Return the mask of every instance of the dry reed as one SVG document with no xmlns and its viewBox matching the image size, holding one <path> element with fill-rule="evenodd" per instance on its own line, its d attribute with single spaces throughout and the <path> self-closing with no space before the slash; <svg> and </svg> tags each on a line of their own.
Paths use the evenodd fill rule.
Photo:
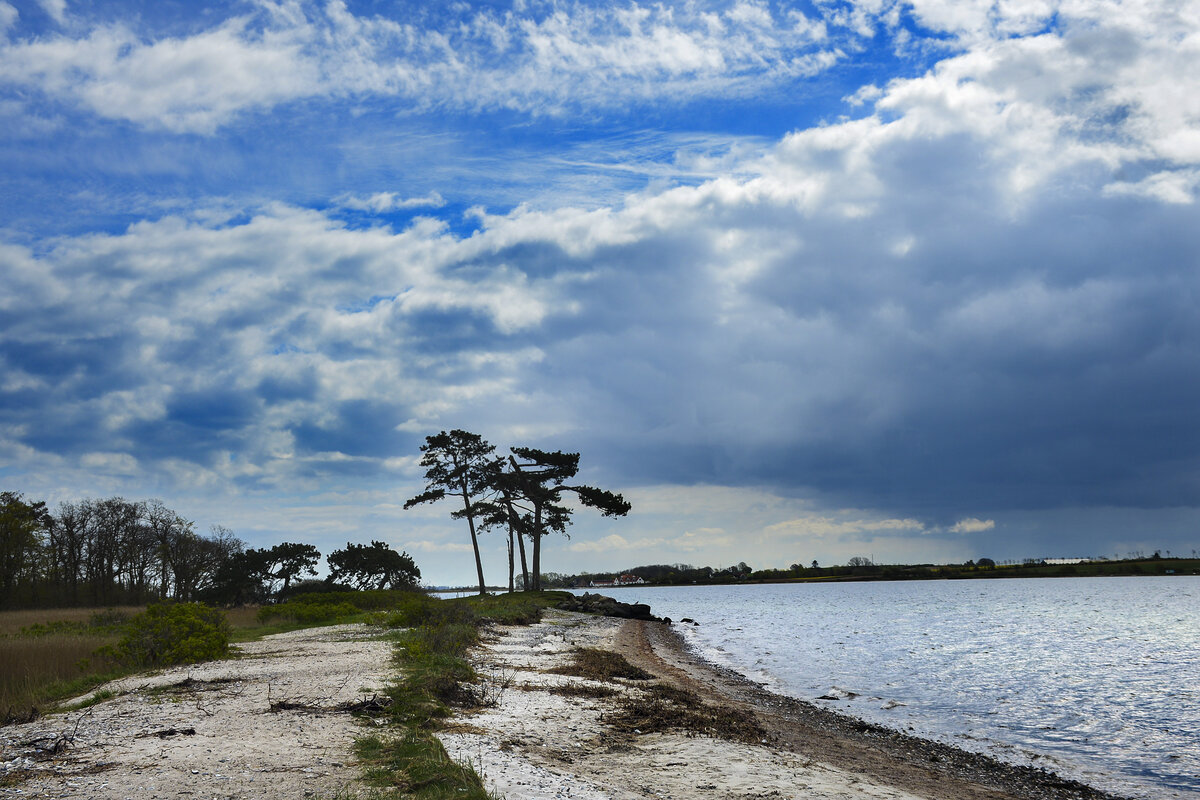
<svg viewBox="0 0 1200 800">
<path fill-rule="evenodd" d="M 108 665 L 96 661 L 93 655 L 97 648 L 115 641 L 116 635 L 53 634 L 39 637 L 9 637 L 0 639 L 0 707 L 0 723 L 13 718 L 28 718 L 32 711 L 44 705 L 48 688 L 56 684 L 68 683 L 90 673 L 102 670 Z"/>
<path fill-rule="evenodd" d="M 32 609 L 0 612 L 0 636 L 18 634 L 25 628 L 38 624 L 47 624 L 57 622 L 70 622 L 87 623 L 97 614 L 110 609 L 129 617 L 146 610 L 144 606 L 124 606 L 111 609 L 85 607 L 79 608 L 44 609 Z"/>
</svg>

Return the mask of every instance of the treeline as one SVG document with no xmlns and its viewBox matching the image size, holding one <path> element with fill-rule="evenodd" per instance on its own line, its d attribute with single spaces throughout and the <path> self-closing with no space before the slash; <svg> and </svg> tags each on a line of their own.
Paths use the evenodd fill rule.
<svg viewBox="0 0 1200 800">
<path fill-rule="evenodd" d="M 194 524 L 157 500 L 130 501 L 120 497 L 64 502 L 52 513 L 43 501 L 27 501 L 18 492 L 0 492 L 0 607 L 137 605 L 168 599 L 228 604 L 269 602 L 294 592 L 307 576 L 316 576 L 321 553 L 312 545 L 288 542 L 253 550 L 226 528 L 216 525 L 208 536 L 195 532 Z M 399 588 L 416 585 L 421 573 L 407 553 L 398 553 L 380 541 L 366 545 L 347 543 L 347 548 L 328 554 L 329 578 L 316 587 L 310 580 L 304 588 Z"/>
<path fill-rule="evenodd" d="M 643 565 L 614 572 L 567 574 L 547 573 L 543 576 L 543 585 L 555 588 L 583 588 L 594 584 L 610 584 L 623 578 L 636 577 L 648 585 L 713 585 L 737 583 L 759 583 L 813 581 L 931 580 L 938 579 L 1118 576 L 1200 574 L 1200 559 L 1164 557 L 1157 553 L 1149 557 L 1118 560 L 1087 561 L 1075 564 L 1046 563 L 1042 560 L 1029 560 L 1021 563 L 999 564 L 987 557 L 958 564 L 879 565 L 865 557 L 853 557 L 845 564 L 821 567 L 815 560 L 808 565 L 796 563 L 785 569 L 775 568 L 756 570 L 744 563 L 724 568 L 698 567 L 686 564 Z"/>
</svg>

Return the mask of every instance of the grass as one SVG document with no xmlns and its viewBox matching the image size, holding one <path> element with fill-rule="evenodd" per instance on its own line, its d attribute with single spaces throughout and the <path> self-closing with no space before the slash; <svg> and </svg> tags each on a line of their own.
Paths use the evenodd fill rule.
<svg viewBox="0 0 1200 800">
<path fill-rule="evenodd" d="M 58 633 L 39 636 L 10 636 L 0 640 L 0 663 L 5 667 L 0 673 L 0 724 L 36 719 L 50 702 L 84 692 L 97 682 L 116 675 L 116 667 L 111 663 L 94 657 L 95 651 L 102 646 L 114 643 L 118 636 Z"/>
<path fill-rule="evenodd" d="M 56 623 L 72 623 L 87 624 L 99 614 L 115 614 L 127 619 L 145 610 L 145 607 L 126 606 L 101 610 L 94 608 L 32 609 L 0 612 L 0 636 L 9 636 L 15 634 L 21 634 L 23 630 L 39 625 L 50 626 Z"/>
<path fill-rule="evenodd" d="M 549 670 L 550 673 L 582 677 L 597 681 L 611 681 L 618 679 L 641 681 L 653 679 L 651 674 L 631 664 L 619 653 L 593 648 L 583 648 L 573 651 L 571 663 Z"/>
<path fill-rule="evenodd" d="M 387 690 L 391 699 L 392 726 L 387 735 L 374 734 L 357 740 L 356 752 L 363 766 L 364 782 L 394 798 L 492 800 L 481 779 L 470 766 L 451 761 L 435 734 L 456 707 L 478 706 L 482 698 L 473 684 L 478 677 L 465 657 L 480 638 L 480 630 L 494 624 L 530 624 L 539 620 L 544 609 L 560 602 L 562 593 L 539 593 L 427 601 L 388 613 L 381 621 L 389 627 L 405 629 L 394 634 L 396 645 L 395 660 L 401 674 Z"/>
<path fill-rule="evenodd" d="M 660 683 L 649 687 L 643 697 L 627 697 L 619 703 L 615 712 L 606 715 L 605 722 L 615 730 L 627 733 L 646 734 L 659 732 L 680 731 L 692 736 L 705 736 L 759 744 L 766 734 L 753 715 L 742 709 L 729 706 L 716 706 L 705 703 L 694 692 Z"/>
<path fill-rule="evenodd" d="M 435 736 L 430 732 L 414 727 L 406 727 L 400 734 L 387 737 L 376 735 L 361 737 L 355 742 L 355 755 L 364 766 L 363 782 L 369 786 L 386 792 L 385 796 L 419 798 L 423 800 L 448 800 L 462 798 L 469 800 L 491 800 L 494 796 L 487 792 L 479 775 L 468 765 L 461 764 L 450 759 Z"/>
</svg>

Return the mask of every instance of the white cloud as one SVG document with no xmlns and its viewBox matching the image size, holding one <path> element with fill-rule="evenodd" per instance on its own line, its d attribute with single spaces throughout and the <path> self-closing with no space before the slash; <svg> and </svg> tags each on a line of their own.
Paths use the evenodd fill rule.
<svg viewBox="0 0 1200 800">
<path fill-rule="evenodd" d="M 392 192 L 381 192 L 365 197 L 346 195 L 338 199 L 340 204 L 347 208 L 378 213 L 383 213 L 394 210 L 427 207 L 432 208 L 439 208 L 445 205 L 445 200 L 438 192 L 432 191 L 423 196 L 406 198 Z"/>
<path fill-rule="evenodd" d="M 629 551 L 655 551 L 654 558 L 672 557 L 681 553 L 711 553 L 736 545 L 736 539 L 721 528 L 698 528 L 673 537 L 650 537 L 628 538 L 619 534 L 609 534 L 598 539 L 586 540 L 573 540 L 567 549 L 576 553 L 591 553 L 604 554 L 621 553 Z"/>
<path fill-rule="evenodd" d="M 978 533 L 995 529 L 996 524 L 992 519 L 984 520 L 972 517 L 968 517 L 960 520 L 953 525 L 949 530 L 953 533 Z"/>
<path fill-rule="evenodd" d="M 762 532 L 769 539 L 782 538 L 808 541 L 828 539 L 834 540 L 857 539 L 866 534 L 922 533 L 926 526 L 917 519 L 877 518 L 863 517 L 861 511 L 841 511 L 834 514 L 813 513 L 769 525 Z"/>
<path fill-rule="evenodd" d="M 64 23 L 67 7 L 66 0 L 38 0 L 38 5 L 56 22 L 60 24 Z"/>
<path fill-rule="evenodd" d="M 641 6 L 594 8 L 570 2 L 540 17 L 515 11 L 500 17 L 489 11 L 471 12 L 441 28 L 420 28 L 409 22 L 355 16 L 341 3 L 265 7 L 257 16 L 236 18 L 191 36 L 145 41 L 137 32 L 119 24 L 96 28 L 83 39 L 57 38 L 14 42 L 0 58 L 0 78 L 82 103 L 101 116 L 180 131 L 211 132 L 245 110 L 271 107 L 299 98 L 353 95 L 396 98 L 408 107 L 509 108 L 551 115 L 570 107 L 623 105 L 633 97 L 647 99 L 761 92 L 785 80 L 826 70 L 840 55 L 820 45 L 824 27 L 796 24 L 792 16 L 775 17 L 763 4 L 740 3 L 720 18 L 683 7 Z"/>
<path fill-rule="evenodd" d="M 0 33 L 3 33 L 16 24 L 19 17 L 19 13 L 16 8 L 6 2 L 0 1 Z"/>
<path fill-rule="evenodd" d="M 450 542 L 426 540 L 404 541 L 403 548 L 414 553 L 437 553 L 441 552 L 462 553 L 473 552 L 471 545 L 466 542 Z"/>
<path fill-rule="evenodd" d="M 80 460 L 83 467 L 93 470 L 122 474 L 135 474 L 138 470 L 138 460 L 127 453 L 94 452 L 84 454 Z"/>
<path fill-rule="evenodd" d="M 574 552 L 583 553 L 600 553 L 619 552 L 633 550 L 640 550 L 657 547 L 662 543 L 658 540 L 645 539 L 629 540 L 618 534 L 611 534 L 597 540 L 587 541 L 572 541 L 568 549 Z"/>
</svg>

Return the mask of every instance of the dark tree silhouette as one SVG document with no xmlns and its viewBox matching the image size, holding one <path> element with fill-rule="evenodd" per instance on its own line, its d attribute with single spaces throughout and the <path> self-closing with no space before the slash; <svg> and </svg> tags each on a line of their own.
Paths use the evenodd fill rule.
<svg viewBox="0 0 1200 800">
<path fill-rule="evenodd" d="M 373 540 L 370 545 L 347 543 L 346 549 L 334 551 L 326 558 L 330 568 L 329 581 L 334 582 L 347 581 L 359 589 L 376 589 L 414 587 L 422 574 L 409 554 L 396 552 L 383 542 Z"/>
<path fill-rule="evenodd" d="M 426 491 L 406 502 L 403 508 L 408 509 L 422 503 L 435 502 L 449 496 L 461 499 L 463 507 L 451 513 L 453 518 L 467 520 L 476 564 L 480 596 L 486 593 L 484 574 L 478 541 L 479 525 L 492 518 L 486 497 L 492 486 L 499 462 L 494 456 L 495 448 L 480 436 L 463 430 L 457 429 L 426 437 L 426 443 L 420 447 L 423 455 L 420 465 L 426 469 Z"/>
<path fill-rule="evenodd" d="M 311 544 L 284 542 L 262 552 L 265 563 L 265 571 L 272 581 L 281 581 L 281 586 L 271 585 L 272 593 L 285 592 L 292 581 L 304 573 L 315 576 L 317 572 L 315 567 L 322 554 Z"/>
<path fill-rule="evenodd" d="M 551 452 L 527 447 L 514 447 L 508 460 L 511 471 L 508 478 L 501 484 L 511 495 L 507 501 L 512 512 L 509 519 L 532 543 L 532 586 L 528 580 L 524 588 L 541 591 L 540 566 L 541 540 L 548 532 L 564 533 L 571 523 L 572 509 L 563 503 L 563 494 L 569 492 L 575 494 L 582 505 L 599 510 L 603 516 L 625 516 L 632 507 L 621 495 L 586 485 L 570 485 L 566 483 L 577 475 L 580 453 Z"/>
<path fill-rule="evenodd" d="M 39 501 L 31 503 L 24 502 L 19 493 L 7 492 L 0 493 L 0 600 L 4 606 L 8 606 L 19 579 L 35 575 L 41 532 L 49 527 L 52 521 L 44 502 Z"/>
</svg>

